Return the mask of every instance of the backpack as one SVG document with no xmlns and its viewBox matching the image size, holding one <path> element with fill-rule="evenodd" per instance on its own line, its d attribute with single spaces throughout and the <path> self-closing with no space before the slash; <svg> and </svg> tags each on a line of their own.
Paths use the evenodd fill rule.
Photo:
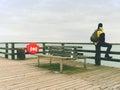
<svg viewBox="0 0 120 90">
<path fill-rule="evenodd" d="M 95 30 L 92 34 L 90 38 L 91 42 L 97 42 L 99 38 L 97 35 L 97 31 L 99 30 Z"/>
</svg>

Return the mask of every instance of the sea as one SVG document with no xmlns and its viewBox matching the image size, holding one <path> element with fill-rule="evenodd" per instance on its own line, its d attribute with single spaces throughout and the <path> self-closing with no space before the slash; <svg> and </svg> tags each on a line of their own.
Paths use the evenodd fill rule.
<svg viewBox="0 0 120 90">
<path fill-rule="evenodd" d="M 101 60 L 101 65 L 113 67 L 120 68 L 120 62 L 107 61 Z M 88 50 L 95 50 L 95 46 L 93 44 L 92 46 L 90 45 L 91 46 L 85 45 L 83 45 L 83 49 Z M 113 51 L 120 52 L 120 45 L 112 45 L 112 47 L 111 51 Z M 111 54 L 109 55 L 113 57 L 111 58 L 118 59 L 120 60 L 120 55 Z M 89 59 L 88 58 L 87 63 L 95 64 L 95 60 L 91 59 Z M 95 56 L 95 53 L 84 53 L 84 55 L 91 56 Z M 105 47 L 101 47 L 101 50 L 106 51 L 107 48 Z M 104 57 L 104 54 L 101 54 L 101 57 Z M 79 61 L 83 62 L 83 60 L 76 60 Z"/>
<path fill-rule="evenodd" d="M 120 68 L 120 62 L 107 61 L 101 60 L 101 65 L 112 67 Z M 88 50 L 95 50 L 95 46 L 93 45 L 85 45 L 81 44 L 80 46 L 84 47 L 83 48 L 83 49 Z M 113 51 L 120 52 L 120 45 L 113 45 L 111 51 Z M 115 55 L 116 54 L 110 54 L 111 57 L 112 55 L 112 57 L 120 60 L 120 55 L 119 54 Z M 19 44 L 15 45 L 15 47 L 24 48 L 25 48 L 27 44 L 23 45 L 22 44 Z M 84 52 L 84 55 L 89 56 L 93 56 L 96 54 L 94 53 Z M 87 59 L 87 63 L 95 64 L 95 60 L 91 59 Z M 28 54 L 27 56 L 26 54 L 26 58 L 30 58 L 35 57 L 37 56 Z M 5 47 L 5 45 L 4 44 L 0 44 L 0 47 Z M 82 62 L 84 61 L 80 59 L 79 59 L 75 61 Z M 105 50 L 108 48 L 102 47 L 101 50 Z M 5 52 L 5 50 L 1 49 L 0 48 L 0 52 Z M 0 57 L 4 57 L 4 55 L 2 54 L 0 54 Z M 104 57 L 104 54 L 101 54 L 101 57 Z M 15 59 L 17 59 L 17 56 L 15 56 Z M 10 44 L 9 47 L 11 47 Z M 11 51 L 8 52 L 11 53 Z M 17 53 L 17 51 L 14 52 Z M 8 57 L 11 58 L 11 56 Z"/>
</svg>

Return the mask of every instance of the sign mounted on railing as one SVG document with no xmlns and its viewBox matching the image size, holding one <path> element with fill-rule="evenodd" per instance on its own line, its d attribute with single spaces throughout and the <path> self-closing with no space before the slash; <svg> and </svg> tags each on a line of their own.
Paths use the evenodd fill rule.
<svg viewBox="0 0 120 90">
<path fill-rule="evenodd" d="M 36 45 L 38 44 L 31 42 L 33 43 L 29 43 L 26 47 L 26 51 L 31 54 L 37 54 L 35 53 L 39 52 L 40 47 L 38 46 L 40 45 Z"/>
</svg>

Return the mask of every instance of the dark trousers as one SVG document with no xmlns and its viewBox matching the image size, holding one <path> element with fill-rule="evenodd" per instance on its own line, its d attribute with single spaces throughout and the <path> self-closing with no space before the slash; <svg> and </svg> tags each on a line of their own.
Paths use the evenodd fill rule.
<svg viewBox="0 0 120 90">
<path fill-rule="evenodd" d="M 101 46 L 103 47 L 107 47 L 107 49 L 105 53 L 106 58 L 108 56 L 109 56 L 110 51 L 112 47 L 112 45 L 108 43 L 104 42 L 103 43 L 99 43 L 96 45 L 95 46 L 96 51 L 95 58 L 95 65 L 101 65 L 101 61 L 100 57 L 101 59 L 100 52 L 101 48 L 100 50 Z"/>
</svg>

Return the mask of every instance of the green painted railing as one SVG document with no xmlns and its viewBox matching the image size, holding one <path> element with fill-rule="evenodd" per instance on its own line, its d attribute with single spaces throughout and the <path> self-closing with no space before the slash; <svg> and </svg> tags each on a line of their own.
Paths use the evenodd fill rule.
<svg viewBox="0 0 120 90">
<path fill-rule="evenodd" d="M 73 46 L 77 45 L 78 46 L 82 46 L 81 52 L 86 55 L 87 53 L 87 57 L 88 55 L 90 59 L 94 59 L 95 52 L 95 48 L 93 44 L 91 43 L 84 43 L 68 42 L 34 42 L 37 43 L 40 47 L 40 52 L 37 54 L 46 54 L 47 52 L 45 47 L 49 45 L 54 46 Z M 13 59 L 17 59 L 18 51 L 16 50 L 20 49 L 23 49 L 25 51 L 25 55 L 29 55 L 25 50 L 26 46 L 31 42 L 1 42 L 0 45 L 0 56 L 3 57 Z M 118 48 L 119 49 L 115 50 L 112 49 L 110 53 L 113 57 L 114 55 L 113 59 L 109 60 L 110 61 L 120 62 L 120 50 L 119 46 L 120 48 L 120 43 L 111 43 L 113 46 L 113 48 L 117 46 Z M 104 54 L 105 52 L 105 50 L 101 50 L 101 54 Z M 103 60 L 107 60 L 102 56 L 101 59 Z"/>
</svg>

